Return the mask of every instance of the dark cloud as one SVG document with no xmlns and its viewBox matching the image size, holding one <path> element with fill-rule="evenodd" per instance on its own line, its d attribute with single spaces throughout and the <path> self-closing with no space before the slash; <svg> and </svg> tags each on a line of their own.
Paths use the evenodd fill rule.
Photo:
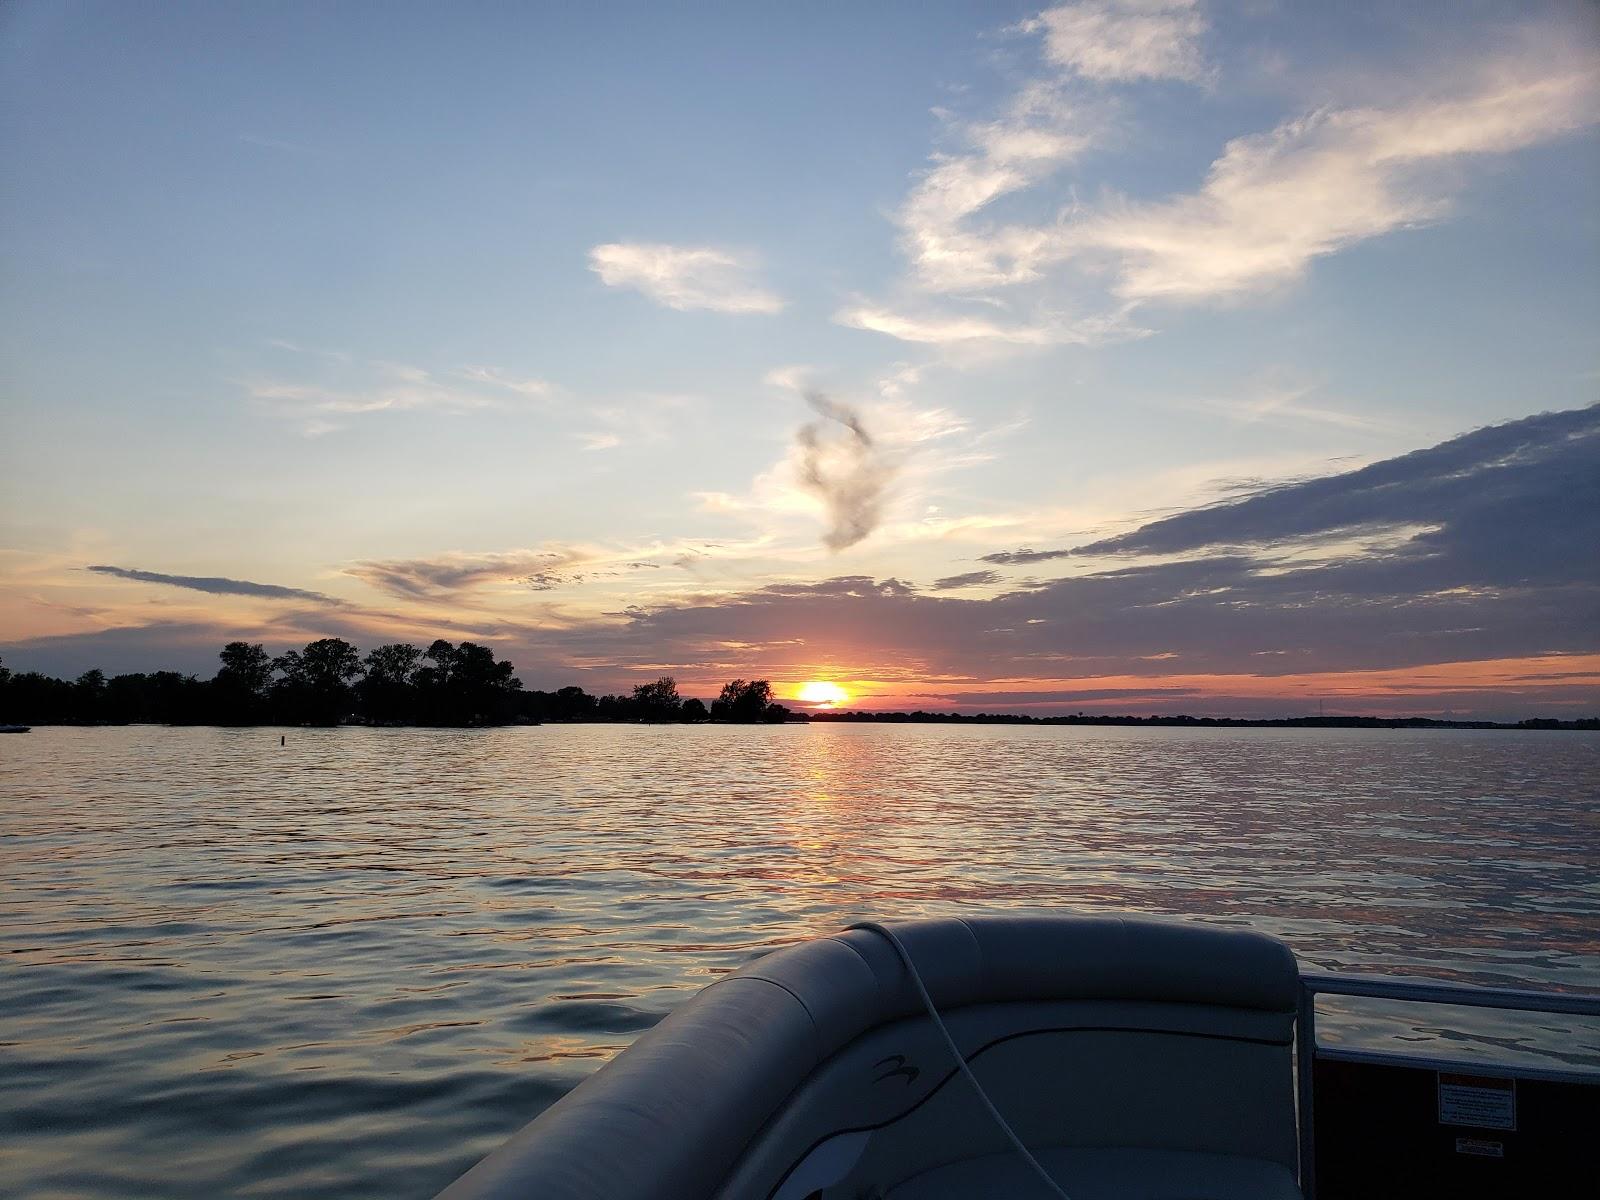
<svg viewBox="0 0 1600 1200">
<path fill-rule="evenodd" d="M 135 581 L 182 588 L 220 595 L 235 595 L 314 602 L 319 604 L 338 605 L 344 602 L 318 592 L 296 588 L 221 577 L 198 577 L 174 575 L 107 565 L 89 565 L 86 570 L 104 575 Z"/>
<path fill-rule="evenodd" d="M 1266 574 L 1251 559 L 1235 556 L 1153 565 L 1053 581 L 1039 588 L 984 600 L 922 595 L 900 586 L 805 587 L 784 585 L 713 602 L 637 610 L 625 629 L 573 631 L 594 652 L 648 647 L 660 662 L 695 654 L 697 646 L 720 639 L 762 644 L 791 639 L 881 662 L 913 661 L 929 671 L 982 678 L 1120 673 L 1154 676 L 1182 672 L 1276 674 L 1382 668 L 1450 661 L 1600 650 L 1595 587 L 1579 586 L 1399 595 L 1369 587 L 1358 568 L 1342 565 Z"/>
<path fill-rule="evenodd" d="M 225 627 L 204 623 L 159 621 L 144 625 L 97 630 L 91 633 L 39 637 L 6 645 L 3 650 L 6 667 L 18 671 L 36 670 L 69 679 L 96 667 L 110 675 L 171 669 L 186 674 L 211 674 L 216 670 L 218 650 L 231 638 Z"/>
<path fill-rule="evenodd" d="M 1262 489 L 1243 499 L 1185 512 L 1076 549 L 1079 554 L 1178 554 L 1219 547 L 1269 547 L 1299 540 L 1417 526 L 1428 527 L 1408 553 L 1426 555 L 1447 554 L 1476 563 L 1478 571 L 1499 581 L 1562 572 L 1559 560 L 1587 543 L 1591 565 L 1600 530 L 1600 405 L 1577 410 L 1544 414 L 1477 430 L 1442 444 L 1349 472 Z"/>
<path fill-rule="evenodd" d="M 1460 586 L 1514 586 L 1574 581 L 1594 582 L 1600 531 L 1600 405 L 1489 426 L 1426 449 L 1339 474 L 1255 488 L 1248 495 L 1146 523 L 1131 532 L 1069 549 L 1000 551 L 981 558 L 995 565 L 1026 565 L 1078 556 L 1155 556 L 1241 551 L 1263 559 L 1284 548 L 1304 549 L 1356 539 L 1390 540 L 1389 549 L 1346 558 L 1340 565 L 1340 586 L 1373 593 L 1425 592 Z"/>
<path fill-rule="evenodd" d="M 486 554 L 453 553 L 426 559 L 363 561 L 346 568 L 346 573 L 386 593 L 404 599 L 442 599 L 478 585 L 495 581 L 520 580 L 533 590 L 548 590 L 574 578 L 562 568 L 576 560 L 576 556 L 560 552 L 512 552 Z"/>
<path fill-rule="evenodd" d="M 1134 688 L 1101 688 L 1040 691 L 972 691 L 953 693 L 914 693 L 913 699 L 942 701 L 949 706 L 965 711 L 975 711 L 982 708 L 1007 709 L 1049 707 L 1114 700 L 1131 700 L 1145 698 L 1169 699 L 1201 695 L 1199 689 L 1193 687 L 1167 686 L 1156 683 L 1148 687 Z"/>
<path fill-rule="evenodd" d="M 545 629 L 502 624 L 479 632 L 518 663 L 531 687 L 587 679 L 609 689 L 644 671 L 760 676 L 813 668 L 821 655 L 924 691 L 947 679 L 984 689 L 972 705 L 1039 707 L 1095 700 L 1085 692 L 1043 690 L 1049 681 L 1115 676 L 1151 681 L 1137 696 L 1198 712 L 1251 711 L 1222 693 L 1161 698 L 1163 676 L 1236 676 L 1256 704 L 1273 677 L 1600 653 L 1600 410 L 1591 408 L 1500 425 L 1388 462 L 1256 492 L 1239 500 L 1160 520 L 1084 549 L 1123 560 L 1115 568 L 1041 581 L 989 599 L 920 592 L 904 581 L 855 575 L 646 607 L 603 620 Z M 1600 709 L 1600 690 L 1576 660 L 1551 676 L 1514 669 L 1492 697 L 1419 670 L 1414 697 L 1385 697 L 1388 710 L 1512 716 Z M 73 645 L 143 647 L 142 670 L 168 665 L 165 647 L 190 635 L 176 628 L 161 634 L 127 631 L 26 643 L 27 663 L 49 654 L 89 665 Z M 309 630 L 347 614 L 372 629 L 383 628 L 381 616 L 309 607 L 294 620 Z M 412 569 L 401 576 L 433 587 L 476 577 L 454 559 L 438 575 Z M 498 561 L 475 568 L 508 574 L 509 563 Z M 225 639 L 218 629 L 205 649 L 210 656 Z M 394 639 L 368 633 L 359 644 Z"/>
<path fill-rule="evenodd" d="M 949 576 L 936 580 L 933 586 L 937 590 L 949 590 L 988 585 L 998 582 L 1002 578 L 999 572 L 984 570 Z"/>
<path fill-rule="evenodd" d="M 1075 552 L 1069 549 L 1062 549 L 1041 551 L 1028 548 L 1022 548 L 1017 550 L 996 552 L 981 556 L 980 561 L 1001 565 L 1025 565 L 1069 557 Z"/>
<path fill-rule="evenodd" d="M 870 576 L 839 576 L 813 583 L 790 583 L 769 585 L 756 594 L 771 596 L 857 597 L 873 595 L 882 596 L 910 596 L 915 594 L 914 586 L 892 577 L 879 581 Z"/>
<path fill-rule="evenodd" d="M 806 399 L 815 411 L 844 432 L 830 438 L 823 421 L 808 423 L 795 434 L 801 454 L 800 476 L 801 484 L 822 500 L 830 522 L 822 541 L 832 550 L 839 551 L 864 539 L 880 524 L 888 487 L 895 473 L 894 466 L 871 437 L 854 409 L 818 393 L 809 393 Z"/>
<path fill-rule="evenodd" d="M 856 577 L 764 588 L 737 597 L 639 611 L 624 631 L 581 633 L 587 644 L 614 636 L 619 648 L 647 645 L 662 663 L 720 638 L 762 646 L 792 639 L 803 647 L 826 646 L 873 663 L 975 679 L 1241 673 L 1256 676 L 1401 668 L 1440 663 L 1600 652 L 1600 412 L 1592 409 L 1536 417 L 1468 435 L 1423 452 L 1318 480 L 1300 481 L 1229 504 L 1161 520 L 1087 549 L 1136 559 L 1124 567 L 1045 581 L 988 600 L 921 594 L 901 583 Z M 1137 562 L 1138 553 L 1189 556 L 1162 562 Z"/>
</svg>

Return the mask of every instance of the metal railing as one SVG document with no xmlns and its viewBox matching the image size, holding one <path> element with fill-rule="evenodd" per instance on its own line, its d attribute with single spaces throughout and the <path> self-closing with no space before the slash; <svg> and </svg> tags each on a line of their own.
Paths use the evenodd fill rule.
<svg viewBox="0 0 1600 1200">
<path fill-rule="evenodd" d="M 1333 995 L 1565 1015 L 1600 1016 L 1600 994 L 1555 992 L 1497 988 L 1377 975 L 1316 973 L 1301 975 L 1296 1027 L 1296 1043 L 1301 1191 L 1308 1200 L 1315 1200 L 1315 1134 L 1313 1074 L 1318 1049 L 1316 1039 L 1316 996 Z M 1496 1068 L 1485 1065 L 1482 1070 L 1517 1074 L 1517 1068 Z M 1416 1061 L 1410 1056 L 1395 1056 L 1395 1061 Z"/>
</svg>

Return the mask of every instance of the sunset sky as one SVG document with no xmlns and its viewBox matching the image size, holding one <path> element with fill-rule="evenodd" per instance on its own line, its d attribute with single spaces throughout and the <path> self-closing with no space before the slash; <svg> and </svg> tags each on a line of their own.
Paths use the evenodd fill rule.
<svg viewBox="0 0 1600 1200">
<path fill-rule="evenodd" d="M 0 18 L 0 656 L 12 670 L 214 670 L 222 642 L 481 640 L 515 662 L 526 687 L 617 690 L 665 672 L 702 697 L 733 676 L 770 678 L 786 698 L 807 681 L 834 681 L 865 707 L 1025 711 L 1593 715 L 1600 704 L 1600 11 L 1590 4 L 1303 5 L 1262 0 L 748 6 L 20 3 Z"/>
</svg>

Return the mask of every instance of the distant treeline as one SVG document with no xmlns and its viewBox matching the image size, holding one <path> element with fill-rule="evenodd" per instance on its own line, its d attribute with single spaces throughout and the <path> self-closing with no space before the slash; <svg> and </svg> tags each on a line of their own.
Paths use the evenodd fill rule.
<svg viewBox="0 0 1600 1200">
<path fill-rule="evenodd" d="M 25 724 L 333 725 L 344 724 L 474 726 L 552 721 L 783 722 L 791 716 L 774 698 L 768 681 L 733 680 L 709 706 L 699 699 L 682 699 L 669 675 L 635 686 L 629 694 L 594 696 L 573 685 L 554 692 L 524 690 L 511 661 L 497 661 L 491 649 L 471 642 L 434 641 L 426 650 L 407 644 L 383 645 L 362 656 L 355 645 L 330 637 L 274 658 L 259 644 L 232 641 L 220 653 L 221 667 L 210 680 L 169 671 L 111 676 L 91 669 L 70 682 L 34 672 L 13 673 L 0 664 L 0 723 Z"/>
<path fill-rule="evenodd" d="M 815 711 L 796 715 L 776 701 L 768 681 L 731 680 L 711 704 L 680 697 L 674 679 L 666 675 L 634 687 L 630 693 L 594 696 L 573 685 L 551 692 L 524 689 L 511 662 L 498 660 L 488 647 L 436 640 L 425 650 L 409 644 L 382 645 L 363 656 L 353 644 L 331 637 L 273 658 L 258 644 L 231 642 L 220 652 L 221 668 L 209 679 L 167 671 L 112 676 L 93 669 L 68 682 L 36 672 L 12 673 L 0 661 L 0 724 L 336 725 L 340 724 L 474 726 L 543 722 L 740 722 L 946 723 L 1192 727 L 1600 729 L 1600 718 L 1523 720 L 1517 723 L 1347 716 L 1258 719 L 1178 716 L 1112 716 L 1083 713 L 1041 717 L 1015 714 L 860 711 Z"/>
<path fill-rule="evenodd" d="M 1399 718 L 1356 716 L 1328 716 L 1262 719 L 1180 715 L 1139 717 L 1128 715 L 1073 714 L 1041 717 L 1019 714 L 967 714 L 918 711 L 911 712 L 887 711 L 825 711 L 809 714 L 811 722 L 873 723 L 950 723 L 1040 725 L 1102 725 L 1168 727 L 1361 728 L 1401 729 L 1408 728 L 1491 729 L 1581 729 L 1600 730 L 1600 717 L 1565 720 L 1534 718 L 1512 723 L 1434 719 L 1417 717 Z"/>
</svg>

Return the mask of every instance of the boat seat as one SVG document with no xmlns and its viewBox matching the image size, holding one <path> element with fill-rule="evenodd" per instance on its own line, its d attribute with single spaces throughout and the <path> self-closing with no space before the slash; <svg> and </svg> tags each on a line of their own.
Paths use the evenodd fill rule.
<svg viewBox="0 0 1600 1200">
<path fill-rule="evenodd" d="M 1034 1155 L 1072 1200 L 1303 1200 L 1292 1171 L 1280 1163 L 1236 1155 L 1141 1148 L 1055 1147 L 1036 1150 Z M 1051 1194 L 1015 1152 L 995 1154 L 948 1164 L 914 1176 L 885 1193 L 885 1200 L 1047 1200 Z"/>
<path fill-rule="evenodd" d="M 831 1200 L 890 1192 L 897 1200 L 960 1195 L 1044 1200 L 1041 1182 L 1018 1174 L 1000 1133 L 959 1077 L 895 948 L 876 933 L 858 929 L 779 950 L 710 985 L 448 1188 L 440 1200 L 796 1200 L 821 1192 Z M 1025 1143 L 1063 1157 L 1064 1185 L 1075 1200 L 1109 1197 L 1292 1197 L 1297 1143 L 1291 1061 L 1299 972 L 1289 947 L 1261 933 L 1139 918 L 989 914 L 898 923 L 894 927 L 982 1085 Z"/>
</svg>

